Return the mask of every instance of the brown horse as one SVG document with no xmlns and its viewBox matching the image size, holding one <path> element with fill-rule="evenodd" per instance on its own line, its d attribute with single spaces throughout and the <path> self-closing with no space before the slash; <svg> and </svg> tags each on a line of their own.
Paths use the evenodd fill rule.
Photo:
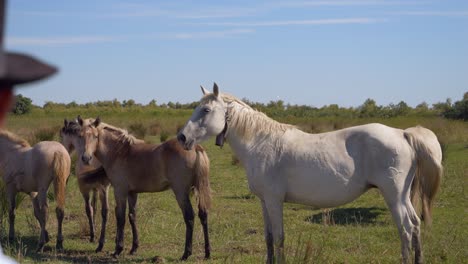
<svg viewBox="0 0 468 264">
<path fill-rule="evenodd" d="M 99 118 L 93 121 L 77 118 L 82 129 L 80 137 L 80 143 L 84 150 L 82 157 L 84 163 L 90 163 L 94 156 L 101 162 L 114 188 L 116 207 L 115 211 L 117 222 L 116 247 L 113 256 L 118 256 L 123 249 L 126 202 L 128 198 L 129 210 L 129 221 L 132 228 L 133 242 L 130 254 L 135 253 L 139 245 L 136 223 L 136 210 L 137 194 L 144 192 L 160 192 L 171 188 L 175 194 L 178 204 L 182 211 L 186 226 L 186 234 L 185 249 L 181 259 L 186 260 L 192 253 L 192 242 L 194 218 L 194 213 L 189 196 L 193 186 L 198 193 L 199 201 L 198 206 L 200 219 L 203 227 L 205 243 L 205 258 L 210 258 L 210 248 L 208 232 L 207 214 L 211 201 L 209 178 L 209 160 L 206 153 L 200 145 L 192 150 L 186 152 L 175 139 L 167 141 L 159 146 L 145 143 L 137 144 L 137 140 L 126 131 L 100 122 Z"/>
<path fill-rule="evenodd" d="M 90 242 L 94 242 L 95 232 L 95 223 L 96 201 L 99 197 L 101 204 L 101 217 L 102 217 L 100 238 L 98 246 L 95 251 L 100 252 L 104 246 L 105 240 L 106 226 L 108 214 L 108 194 L 110 183 L 100 162 L 96 159 L 91 160 L 90 164 L 84 164 L 81 158 L 79 158 L 76 163 L 75 174 L 77 178 L 79 189 L 84 199 L 85 205 L 85 209 L 88 220 L 90 231 Z M 68 151 L 70 153 L 76 149 L 79 157 L 84 152 L 79 149 L 78 141 L 81 128 L 77 122 L 78 121 L 67 121 L 65 118 L 64 125 L 60 131 L 61 141 L 62 143 Z M 96 177 L 98 179 L 93 181 L 85 180 L 85 178 L 96 178 L 90 176 L 94 173 L 102 173 L 105 177 Z M 90 195 L 91 191 L 93 195 L 91 200 Z"/>
<path fill-rule="evenodd" d="M 29 194 L 32 199 L 34 208 L 34 215 L 39 222 L 41 230 L 40 234 L 39 243 L 37 251 L 42 252 L 45 244 L 49 241 L 49 236 L 46 228 L 47 212 L 48 206 L 47 197 L 47 193 L 50 183 L 53 181 L 55 196 L 57 204 L 56 211 L 56 215 L 58 223 L 58 231 L 57 235 L 56 248 L 60 250 L 63 248 L 62 224 L 64 215 L 65 195 L 66 184 L 70 171 L 71 162 L 69 154 L 63 146 L 59 142 L 49 141 L 38 142 L 34 147 L 31 147 L 28 142 L 7 131 L 0 130 L 0 167 L 5 185 L 9 209 L 9 239 L 13 240 L 15 236 L 14 223 L 15 218 L 16 196 L 16 192 L 24 192 Z"/>
</svg>

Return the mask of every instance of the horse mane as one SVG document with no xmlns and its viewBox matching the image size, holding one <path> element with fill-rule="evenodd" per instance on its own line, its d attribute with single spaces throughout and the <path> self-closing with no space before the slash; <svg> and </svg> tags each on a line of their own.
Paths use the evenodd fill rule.
<svg viewBox="0 0 468 264">
<path fill-rule="evenodd" d="M 80 133 L 81 127 L 77 122 L 73 121 L 69 121 L 67 125 L 62 128 L 62 132 L 65 134 L 70 135 L 76 135 Z"/>
<path fill-rule="evenodd" d="M 241 100 L 229 94 L 220 93 L 219 95 L 224 102 L 228 104 L 227 118 L 228 122 L 228 129 L 235 129 L 239 136 L 247 140 L 251 139 L 255 135 L 259 134 L 278 138 L 288 130 L 296 127 L 288 124 L 284 124 L 272 119 L 260 111 L 254 109 Z M 206 103 L 216 99 L 215 94 L 208 94 L 202 98 L 201 103 Z"/>
<path fill-rule="evenodd" d="M 144 141 L 136 138 L 127 131 L 127 130 L 120 128 L 101 122 L 97 128 L 102 132 L 106 132 L 111 134 L 115 139 L 113 142 L 115 145 L 111 154 L 117 156 L 115 157 L 122 156 L 126 156 L 130 150 L 130 146 L 136 144 L 144 142 Z"/>
<path fill-rule="evenodd" d="M 21 146 L 22 147 L 31 147 L 29 143 L 27 141 L 13 133 L 6 130 L 4 130 L 0 129 L 0 138 L 3 138 L 16 144 Z"/>
</svg>

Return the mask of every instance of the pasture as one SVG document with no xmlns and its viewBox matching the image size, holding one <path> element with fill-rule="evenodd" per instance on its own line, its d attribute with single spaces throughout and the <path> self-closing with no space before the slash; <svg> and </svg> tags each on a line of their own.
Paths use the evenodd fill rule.
<svg viewBox="0 0 468 264">
<path fill-rule="evenodd" d="M 130 226 L 127 221 L 125 232 L 125 248 L 118 260 L 112 258 L 116 228 L 113 193 L 111 189 L 107 237 L 103 252 L 93 253 L 97 244 L 89 242 L 89 230 L 82 200 L 72 166 L 72 174 L 67 185 L 65 216 L 63 226 L 64 252 L 55 251 L 56 220 L 51 213 L 48 219 L 48 228 L 51 238 L 42 254 L 35 253 L 39 231 L 39 226 L 33 215 L 32 203 L 26 195 L 19 204 L 16 216 L 17 241 L 7 242 L 7 216 L 1 216 L 1 244 L 6 253 L 22 263 L 32 263 L 46 261 L 52 263 L 150 263 L 154 262 L 167 263 L 177 262 L 183 251 L 185 235 L 185 224 L 172 192 L 140 194 L 137 206 L 137 221 L 140 234 L 140 248 L 136 255 L 130 257 L 131 237 Z M 398 263 L 400 259 L 400 240 L 389 212 L 378 190 L 373 189 L 352 203 L 328 211 L 294 204 L 286 204 L 284 210 L 286 256 L 289 263 Z M 426 263 L 466 263 L 468 256 L 468 146 L 468 123 L 433 117 L 418 117 L 410 116 L 385 119 L 360 119 L 320 118 L 314 119 L 284 118 L 277 121 L 298 125 L 305 131 L 317 133 L 376 121 L 394 127 L 405 128 L 419 124 L 434 131 L 442 144 L 444 153 L 444 175 L 441 189 L 436 198 L 433 216 L 433 227 L 422 227 L 423 252 Z M 249 192 L 244 170 L 232 154 L 227 144 L 221 149 L 215 146 L 214 138 L 204 144 L 211 162 L 210 182 L 213 193 L 213 205 L 208 217 L 212 250 L 212 258 L 204 262 L 203 234 L 199 219 L 195 220 L 193 254 L 187 263 L 261 263 L 265 261 L 265 248 L 261 207 L 257 198 Z M 31 114 L 20 116 L 10 115 L 5 127 L 32 143 L 49 138 L 59 140 L 58 133 L 64 118 L 74 118 L 78 113 L 83 117 L 94 117 L 99 115 L 104 122 L 127 129 L 138 137 L 157 144 L 165 134 L 172 138 L 191 114 L 191 110 L 158 109 L 151 111 L 100 112 L 96 110 L 75 110 L 47 111 L 35 109 Z M 54 195 L 49 195 L 49 209 L 55 207 Z M 96 221 L 99 233 L 100 217 L 98 213 Z"/>
</svg>

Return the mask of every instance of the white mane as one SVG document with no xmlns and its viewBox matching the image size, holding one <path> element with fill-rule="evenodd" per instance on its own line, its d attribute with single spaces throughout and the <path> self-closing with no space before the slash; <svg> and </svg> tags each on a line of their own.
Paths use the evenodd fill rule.
<svg viewBox="0 0 468 264">
<path fill-rule="evenodd" d="M 286 131 L 296 127 L 291 125 L 278 122 L 268 117 L 267 115 L 252 108 L 244 102 L 234 96 L 227 94 L 221 94 L 219 95 L 227 105 L 228 111 L 227 117 L 228 123 L 228 133 L 232 129 L 241 137 L 245 140 L 250 140 L 255 135 L 268 136 L 272 138 L 279 138 Z M 216 98 L 213 94 L 209 94 L 202 99 L 202 103 Z"/>
</svg>

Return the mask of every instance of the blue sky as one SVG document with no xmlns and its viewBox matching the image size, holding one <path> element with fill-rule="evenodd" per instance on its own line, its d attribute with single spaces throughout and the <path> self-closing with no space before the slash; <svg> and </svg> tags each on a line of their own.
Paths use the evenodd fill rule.
<svg viewBox="0 0 468 264">
<path fill-rule="evenodd" d="M 468 89 L 468 1 L 436 0 L 399 1 L 395 0 L 235 1 L 189 1 L 97 0 L 89 1 L 15 0 L 8 3 L 6 46 L 8 50 L 32 54 L 60 67 L 60 73 L 46 81 L 16 90 L 31 99 L 40 106 L 46 101 L 81 103 L 100 100 L 131 99 L 144 104 L 155 98 L 159 104 L 170 101 L 189 102 L 200 100 L 199 84 L 211 89 L 213 81 L 217 82 L 221 89 L 238 97 L 261 102 L 280 99 L 292 104 L 358 106 L 370 97 L 383 105 L 404 101 L 413 106 L 425 101 L 430 104 L 450 98 L 458 101 Z"/>
</svg>

